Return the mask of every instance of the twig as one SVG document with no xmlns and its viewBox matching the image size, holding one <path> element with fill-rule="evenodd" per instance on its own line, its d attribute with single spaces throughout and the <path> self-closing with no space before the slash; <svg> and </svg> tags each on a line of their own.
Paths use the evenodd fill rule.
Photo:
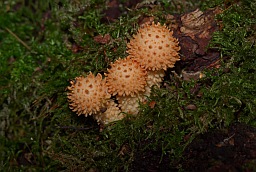
<svg viewBox="0 0 256 172">
<path fill-rule="evenodd" d="M 14 33 L 9 29 L 8 28 L 4 28 L 13 36 L 24 46 L 29 50 L 31 50 L 31 48 L 23 41 Z"/>
<path fill-rule="evenodd" d="M 233 134 L 229 137 L 223 140 L 224 143 L 226 143 L 232 138 L 235 136 L 235 133 Z"/>
<path fill-rule="evenodd" d="M 95 127 L 90 127 L 84 128 L 80 127 L 66 126 L 58 126 L 59 129 L 70 129 L 82 131 L 86 130 L 90 130 L 91 129 Z"/>
</svg>

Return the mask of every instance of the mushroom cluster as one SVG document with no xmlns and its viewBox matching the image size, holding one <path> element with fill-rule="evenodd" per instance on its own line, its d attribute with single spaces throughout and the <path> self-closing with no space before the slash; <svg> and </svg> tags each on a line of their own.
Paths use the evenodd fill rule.
<svg viewBox="0 0 256 172">
<path fill-rule="evenodd" d="M 70 109 L 80 115 L 92 115 L 97 122 L 101 124 L 106 124 L 124 118 L 126 113 L 127 114 L 137 115 L 139 111 L 139 102 L 144 103 L 149 95 L 150 96 L 151 87 L 155 85 L 159 88 L 165 74 L 165 69 L 174 67 L 175 62 L 180 59 L 178 52 L 180 49 L 179 44 L 177 39 L 173 37 L 173 32 L 168 29 L 165 25 L 155 24 L 154 22 L 140 28 L 127 45 L 127 52 L 129 55 L 123 59 L 120 58 L 111 64 L 110 67 L 104 75 L 104 79 L 100 73 L 95 76 L 90 72 L 88 76 L 85 77 L 81 76 L 70 82 L 71 86 L 68 87 L 69 92 L 67 94 Z"/>
</svg>

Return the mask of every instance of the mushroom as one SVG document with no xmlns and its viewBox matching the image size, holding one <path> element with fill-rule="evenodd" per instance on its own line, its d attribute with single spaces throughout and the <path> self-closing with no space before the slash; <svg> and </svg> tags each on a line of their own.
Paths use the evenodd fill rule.
<svg viewBox="0 0 256 172">
<path fill-rule="evenodd" d="M 96 114 L 101 111 L 99 110 L 104 107 L 105 107 L 108 100 L 111 96 L 107 91 L 106 83 L 105 79 L 102 79 L 102 75 L 98 73 L 96 77 L 90 72 L 88 76 L 87 77 L 79 76 L 81 77 L 76 77 L 75 80 L 70 82 L 71 86 L 67 88 L 69 91 L 67 94 L 70 109 L 78 114 L 79 117 L 82 114 L 86 116 L 89 115 Z"/>
<path fill-rule="evenodd" d="M 147 101 L 147 97 L 149 97 L 151 92 L 151 87 L 155 85 L 158 87 L 160 87 L 160 83 L 162 82 L 164 75 L 164 70 L 159 70 L 157 71 L 148 71 L 147 74 L 146 83 L 144 90 L 146 91 L 141 91 L 135 96 L 137 97 L 127 96 L 116 96 L 116 98 L 118 101 L 119 106 L 122 112 L 125 112 L 134 115 L 138 114 L 139 110 L 139 103 L 146 103 Z"/>
<path fill-rule="evenodd" d="M 117 96 L 116 98 L 118 101 L 118 106 L 120 107 L 121 111 L 132 115 L 137 115 L 139 112 L 139 104 L 141 103 L 145 103 L 146 101 L 147 95 L 150 95 L 150 89 L 145 89 L 147 90 L 143 92 L 139 92 L 136 96 L 137 97 L 127 96 Z M 145 88 L 147 88 L 146 86 Z"/>
<path fill-rule="evenodd" d="M 146 71 L 136 60 L 132 59 L 129 56 L 124 59 L 120 59 L 120 58 L 113 63 L 111 63 L 111 68 L 107 69 L 108 73 L 105 73 L 106 79 L 106 85 L 108 88 L 108 92 L 113 95 L 124 96 L 130 96 L 134 97 L 140 91 L 144 91 L 144 88 L 146 84 L 146 76 L 147 72 Z"/>
<path fill-rule="evenodd" d="M 123 119 L 125 116 L 121 111 L 118 106 L 117 103 L 114 102 L 114 100 L 109 100 L 106 106 L 106 111 L 97 113 L 98 114 L 93 115 L 93 116 L 99 124 L 104 124 L 102 125 L 108 124 L 115 121 Z"/>
<path fill-rule="evenodd" d="M 143 66 L 144 66 L 146 70 L 154 70 L 152 71 L 158 70 L 170 68 L 174 67 L 175 62 L 180 59 L 178 52 L 180 49 L 177 39 L 173 37 L 173 32 L 171 31 L 164 25 L 163 26 L 159 23 L 155 24 L 154 22 L 150 25 L 148 24 L 140 28 L 127 45 L 128 49 L 127 51 L 130 55 L 133 58 L 137 61 Z"/>
<path fill-rule="evenodd" d="M 161 83 L 165 75 L 165 73 L 163 69 L 161 70 L 151 71 L 147 71 L 147 86 L 151 88 L 151 87 L 155 85 L 159 87 L 160 87 L 160 83 Z"/>
</svg>

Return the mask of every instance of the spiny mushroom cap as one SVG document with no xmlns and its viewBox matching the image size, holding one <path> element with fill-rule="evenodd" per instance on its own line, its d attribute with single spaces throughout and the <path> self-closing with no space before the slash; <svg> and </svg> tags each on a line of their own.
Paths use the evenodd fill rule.
<svg viewBox="0 0 256 172">
<path fill-rule="evenodd" d="M 125 96 L 130 95 L 130 96 L 134 96 L 140 91 L 144 91 L 144 88 L 146 84 L 146 71 L 136 60 L 132 59 L 128 56 L 128 57 L 124 59 L 120 59 L 120 58 L 113 63 L 111 64 L 111 68 L 107 69 L 108 73 L 105 73 L 106 79 L 106 84 L 108 88 L 109 93 L 113 95 Z"/>
<path fill-rule="evenodd" d="M 113 100 L 109 100 L 106 106 L 106 110 L 105 112 L 101 112 L 95 115 L 92 116 L 97 120 L 98 124 L 99 123 L 104 125 L 116 121 L 123 119 L 125 116 L 118 107 L 117 102 L 116 104 Z"/>
<path fill-rule="evenodd" d="M 177 39 L 173 37 L 173 33 L 165 26 L 160 25 L 160 23 L 156 24 L 152 23 L 152 25 L 147 25 L 139 29 L 137 34 L 132 36 L 133 37 L 127 45 L 128 49 L 127 52 L 134 58 L 143 66 L 148 70 L 158 70 L 162 69 L 166 70 L 169 66 L 170 68 L 174 67 L 175 62 L 180 59 L 178 52 L 180 49 Z"/>
<path fill-rule="evenodd" d="M 71 85 L 72 86 L 68 87 L 69 92 L 67 94 L 67 95 L 69 102 L 69 106 L 71 110 L 75 112 L 79 115 L 84 114 L 85 116 L 89 115 L 94 114 L 100 111 L 101 108 L 104 107 L 106 102 L 111 96 L 107 91 L 107 89 L 105 79 L 103 80 L 101 74 L 97 74 L 96 78 L 90 71 L 89 76 L 85 77 L 81 76 L 75 78 L 75 81 L 70 81 Z"/>
</svg>

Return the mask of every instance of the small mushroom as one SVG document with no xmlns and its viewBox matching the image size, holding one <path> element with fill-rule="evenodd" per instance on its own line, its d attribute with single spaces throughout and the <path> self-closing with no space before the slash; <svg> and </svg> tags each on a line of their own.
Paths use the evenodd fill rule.
<svg viewBox="0 0 256 172">
<path fill-rule="evenodd" d="M 107 91 L 106 83 L 105 79 L 102 79 L 102 75 L 98 73 L 96 77 L 90 72 L 88 76 L 87 77 L 79 76 L 81 77 L 76 77 L 75 80 L 70 82 L 71 86 L 67 88 L 69 91 L 67 94 L 70 109 L 78 114 L 78 116 L 82 114 L 86 116 L 88 115 L 95 114 L 99 112 L 101 108 L 104 108 L 108 100 L 111 96 Z"/>
<path fill-rule="evenodd" d="M 113 63 L 111 64 L 111 68 L 107 69 L 108 73 L 105 73 L 106 79 L 106 85 L 108 88 L 109 93 L 113 95 L 125 96 L 129 96 L 129 95 L 134 97 L 139 91 L 143 91 L 145 90 L 146 80 L 146 76 L 147 72 L 146 71 L 136 60 L 132 59 L 129 56 L 124 59 L 120 59 L 120 58 Z"/>
<path fill-rule="evenodd" d="M 101 112 L 94 115 L 93 116 L 99 124 L 101 124 L 105 125 L 110 123 L 116 121 L 123 119 L 125 116 L 121 111 L 118 106 L 113 100 L 109 100 L 106 106 L 106 110 L 105 112 Z"/>
</svg>

